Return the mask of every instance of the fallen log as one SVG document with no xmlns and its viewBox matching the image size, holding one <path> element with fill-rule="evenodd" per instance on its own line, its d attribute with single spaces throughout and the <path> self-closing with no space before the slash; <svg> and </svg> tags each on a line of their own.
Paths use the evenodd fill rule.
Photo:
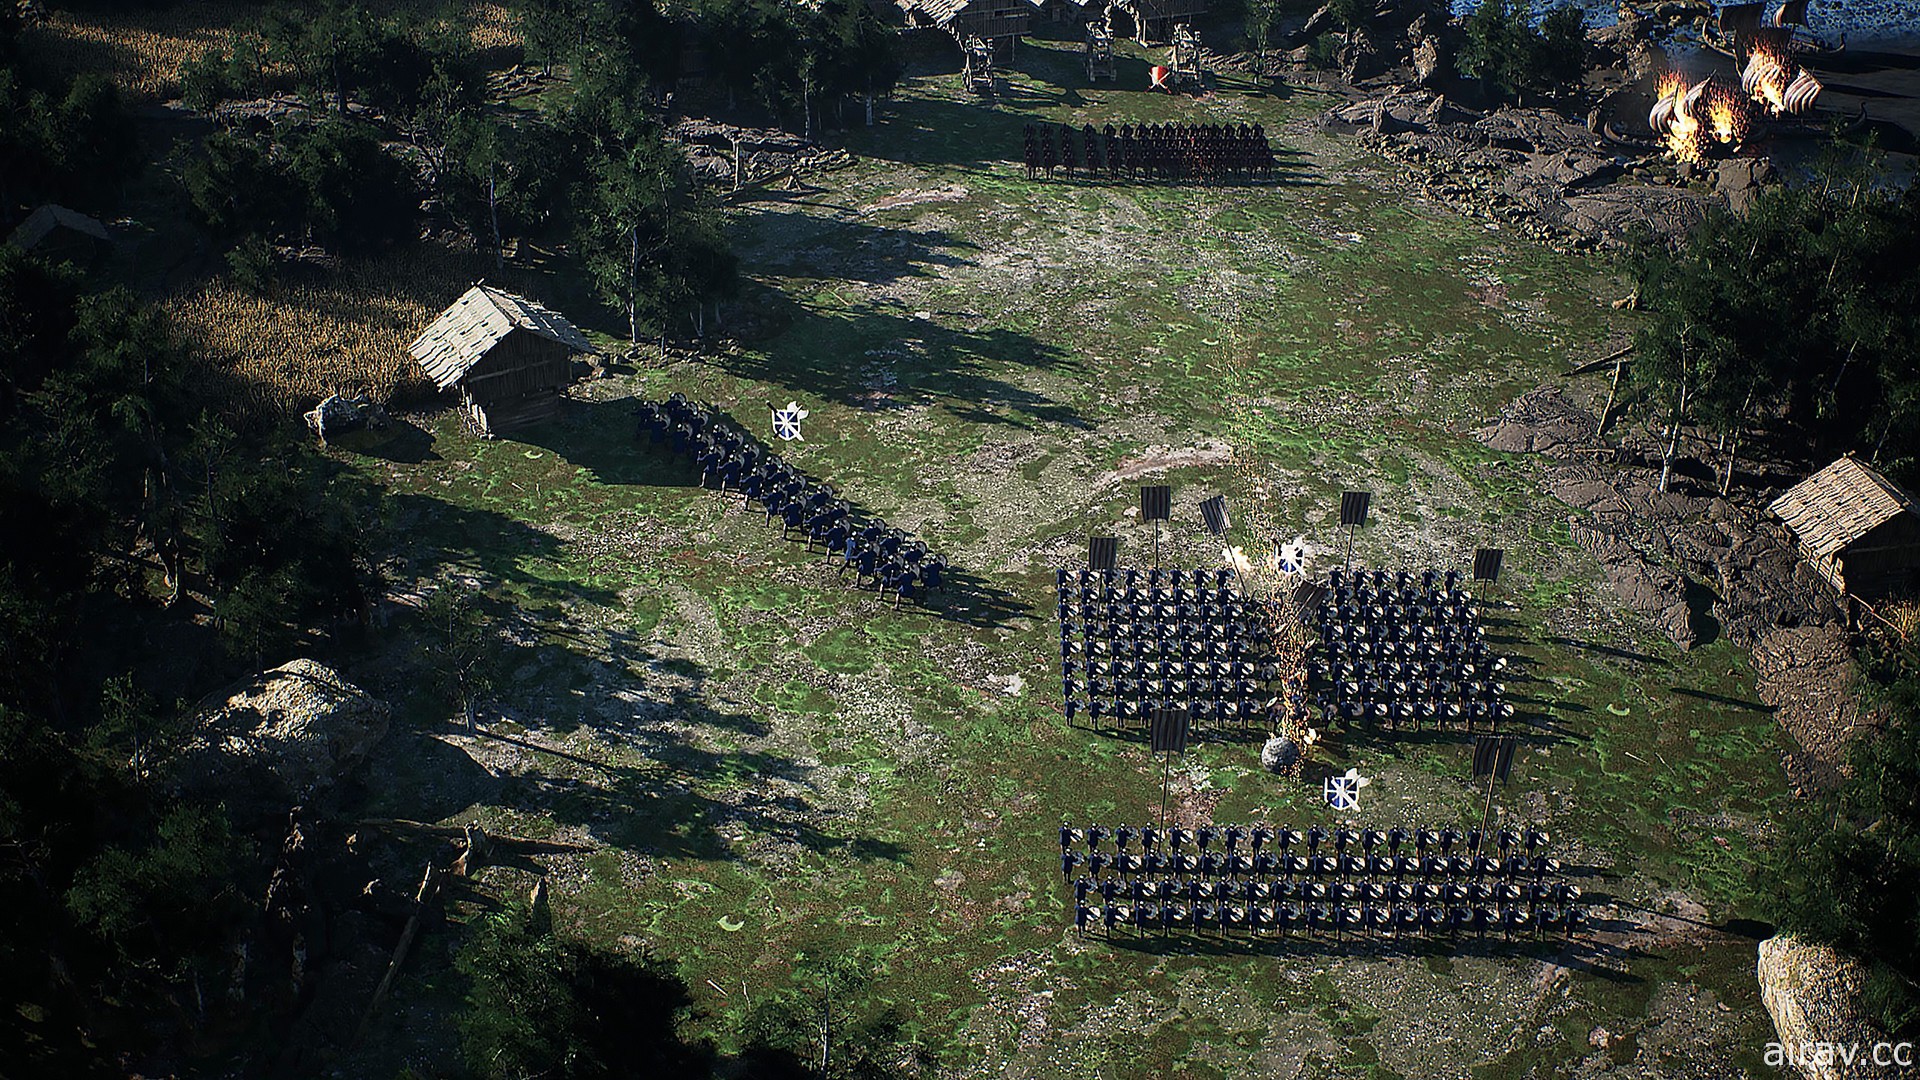
<svg viewBox="0 0 1920 1080">
<path fill-rule="evenodd" d="M 596 845 L 563 841 L 534 839 L 502 834 L 486 834 L 486 842 L 491 845 L 509 847 L 519 852 L 532 854 L 593 851 L 598 849 Z M 401 819 L 363 819 L 358 822 L 359 826 L 394 831 L 420 833 L 452 839 L 468 839 L 470 826 L 446 826 Z"/>
</svg>

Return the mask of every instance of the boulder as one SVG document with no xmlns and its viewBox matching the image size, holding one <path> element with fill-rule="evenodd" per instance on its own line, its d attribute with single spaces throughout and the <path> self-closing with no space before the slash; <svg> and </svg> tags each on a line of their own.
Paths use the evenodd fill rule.
<svg viewBox="0 0 1920 1080">
<path fill-rule="evenodd" d="M 1715 191 L 1727 198 L 1729 206 L 1734 212 L 1743 214 L 1751 207 L 1761 188 L 1775 177 L 1771 162 L 1764 158 L 1730 158 L 1719 162 L 1715 177 Z"/>
<path fill-rule="evenodd" d="M 1437 87 L 1447 79 L 1449 73 L 1445 68 L 1437 37 L 1427 36 L 1419 39 L 1412 49 L 1412 60 L 1415 79 L 1422 86 Z"/>
<path fill-rule="evenodd" d="M 204 710 L 196 719 L 194 735 L 172 762 L 171 771 L 180 789 L 204 793 L 249 786 L 302 800 L 334 784 L 357 767 L 387 732 L 390 706 L 347 682 L 336 672 L 312 660 L 298 659 L 248 679 L 220 703 Z"/>
<path fill-rule="evenodd" d="M 1875 1066 L 1863 1052 L 1875 1044 L 1892 1041 L 1867 1015 L 1861 1000 L 1870 970 L 1865 963 L 1830 947 L 1786 933 L 1762 941 L 1758 947 L 1757 974 L 1761 996 L 1783 1047 L 1810 1051 L 1791 1056 L 1799 1072 L 1808 1080 L 1879 1080 L 1897 1075 L 1896 1071 Z M 1810 1052 L 1820 1045 L 1859 1047 L 1863 1054 L 1850 1063 L 1836 1056 Z"/>
<path fill-rule="evenodd" d="M 1495 450 L 1520 453 L 1541 453 L 1556 458 L 1569 456 L 1574 448 L 1592 445 L 1597 439 L 1598 421 L 1592 414 L 1570 400 L 1559 386 L 1549 386 L 1530 391 L 1507 406 L 1495 423 L 1474 433 L 1480 442 Z"/>
<path fill-rule="evenodd" d="M 1301 755 L 1299 744 L 1290 736 L 1276 736 L 1267 740 L 1261 751 L 1261 764 L 1267 771 L 1278 774 L 1287 772 L 1299 762 Z"/>
<path fill-rule="evenodd" d="M 320 401 L 316 408 L 303 415 L 307 425 L 324 442 L 328 435 L 367 428 L 377 430 L 386 427 L 387 417 L 385 409 L 365 393 L 353 396 L 330 395 Z"/>
<path fill-rule="evenodd" d="M 1650 41 L 1640 40 L 1632 43 L 1626 52 L 1627 74 L 1629 83 L 1651 83 L 1667 72 L 1670 63 L 1668 55 L 1661 46 Z"/>
</svg>

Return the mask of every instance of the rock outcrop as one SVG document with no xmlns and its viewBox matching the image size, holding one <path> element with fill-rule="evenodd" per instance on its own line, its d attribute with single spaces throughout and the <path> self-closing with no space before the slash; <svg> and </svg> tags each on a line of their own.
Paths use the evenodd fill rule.
<svg viewBox="0 0 1920 1080">
<path fill-rule="evenodd" d="M 219 704 L 200 714 L 192 740 L 174 759 L 170 766 L 179 788 L 200 793 L 246 789 L 303 799 L 328 787 L 355 769 L 387 732 L 391 708 L 343 679 L 338 673 L 312 660 L 298 659 L 252 677 Z"/>
<path fill-rule="evenodd" d="M 1641 227 L 1662 235 L 1681 235 L 1700 221 L 1717 196 L 1712 192 L 1645 180 L 1656 177 L 1639 164 L 1643 148 L 1625 146 L 1593 130 L 1605 126 L 1598 111 L 1589 120 L 1574 120 L 1550 109 L 1502 107 L 1486 112 L 1469 109 L 1437 92 L 1416 86 L 1335 107 L 1323 116 L 1323 123 L 1336 128 L 1351 125 L 1381 152 L 1404 163 L 1427 193 L 1472 215 L 1502 220 L 1542 238 L 1578 248 L 1614 248 Z M 1730 168 L 1717 197 L 1743 206 L 1772 175 L 1766 167 Z"/>
<path fill-rule="evenodd" d="M 1908 1071 L 1875 1066 L 1867 1055 L 1873 1044 L 1891 1041 L 1866 1015 L 1860 1000 L 1869 975 L 1867 965 L 1830 947 L 1784 933 L 1759 943 L 1757 973 L 1762 1000 L 1774 1023 L 1781 1045 L 1791 1051 L 1804 1047 L 1807 1052 L 1790 1055 L 1806 1080 L 1889 1080 Z M 1819 1055 L 1813 1049 L 1820 1046 L 1858 1047 L 1859 1055 L 1850 1064 L 1838 1055 Z"/>
</svg>

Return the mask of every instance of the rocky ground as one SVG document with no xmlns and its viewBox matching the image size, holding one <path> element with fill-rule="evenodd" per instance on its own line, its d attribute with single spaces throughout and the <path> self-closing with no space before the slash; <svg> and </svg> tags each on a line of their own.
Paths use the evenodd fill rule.
<svg viewBox="0 0 1920 1080">
<path fill-rule="evenodd" d="M 1691 34 L 1709 5 L 1671 2 L 1620 7 L 1619 18 L 1588 30 L 1588 70 L 1582 82 L 1546 100 L 1521 106 L 1489 102 L 1483 88 L 1455 72 L 1461 30 L 1438 6 L 1421 0 L 1400 0 L 1361 32 L 1337 33 L 1325 8 L 1293 35 L 1296 42 L 1328 33 L 1339 74 L 1334 88 L 1344 99 L 1321 118 L 1329 130 L 1350 134 L 1403 165 L 1424 192 L 1468 215 L 1502 223 L 1563 249 L 1616 249 L 1638 230 L 1670 238 L 1685 234 L 1713 205 L 1744 211 L 1761 189 L 1811 160 L 1820 137 L 1836 123 L 1858 135 L 1872 128 L 1879 146 L 1896 152 L 1889 166 L 1896 176 L 1907 175 L 1920 120 L 1919 66 L 1899 45 L 1885 44 L 1828 57 L 1802 57 L 1828 88 L 1813 116 L 1762 122 L 1752 139 L 1704 164 L 1675 163 L 1663 150 L 1645 121 L 1654 82 L 1669 67 L 1738 81 L 1729 58 L 1700 49 Z M 1287 55 L 1286 75 L 1302 78 L 1314 47 L 1302 44 Z"/>
<path fill-rule="evenodd" d="M 1764 509 L 1779 488 L 1743 487 L 1728 498 L 1684 476 L 1664 492 L 1658 491 L 1659 462 L 1651 439 L 1628 432 L 1609 441 L 1598 436 L 1599 421 L 1563 382 L 1534 390 L 1514 402 L 1477 436 L 1495 449 L 1538 454 L 1545 459 L 1541 490 L 1581 512 L 1568 520 L 1576 542 L 1601 566 L 1610 587 L 1625 605 L 1654 621 L 1676 644 L 1689 649 L 1714 636 L 1724 636 L 1753 653 L 1759 694 L 1798 744 L 1786 761 L 1796 787 L 1828 785 L 1836 779 L 1849 741 L 1862 719 L 1851 692 L 1857 675 L 1842 610 L 1832 589 L 1796 556 L 1790 532 Z"/>
</svg>

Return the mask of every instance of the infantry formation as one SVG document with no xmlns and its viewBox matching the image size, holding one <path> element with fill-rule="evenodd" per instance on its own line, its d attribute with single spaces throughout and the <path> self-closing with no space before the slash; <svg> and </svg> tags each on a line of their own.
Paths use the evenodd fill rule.
<svg viewBox="0 0 1920 1080">
<path fill-rule="evenodd" d="M 1276 160 L 1261 124 L 1107 124 L 1099 130 L 1089 124 L 1077 129 L 1061 124 L 1027 124 L 1024 130 L 1024 160 L 1028 178 L 1074 178 L 1134 181 L 1142 179 L 1223 183 L 1272 179 Z"/>
<path fill-rule="evenodd" d="M 661 402 L 642 402 L 638 409 L 640 435 L 676 455 L 690 457 L 700 472 L 700 485 L 738 491 L 763 507 L 768 522 L 780 522 L 784 539 L 797 531 L 806 538 L 809 550 L 819 543 L 829 561 L 840 559 L 842 575 L 854 571 L 856 587 L 867 583 L 896 601 L 923 597 L 946 586 L 948 565 L 923 542 L 875 517 L 863 514 L 830 486 L 816 481 L 766 447 L 718 410 L 675 393 Z"/>
<path fill-rule="evenodd" d="M 1192 827 L 1060 827 L 1060 866 L 1063 880 L 1071 883 L 1075 928 L 1135 931 L 1245 933 L 1247 941 L 1286 935 L 1395 937 L 1501 933 L 1508 939 L 1545 932 L 1572 933 L 1585 923 L 1581 890 L 1565 879 L 1560 862 L 1544 853 L 1551 839 L 1545 831 L 1504 829 L 1490 834 L 1452 829 L 1293 829 L 1254 823 Z"/>
</svg>

